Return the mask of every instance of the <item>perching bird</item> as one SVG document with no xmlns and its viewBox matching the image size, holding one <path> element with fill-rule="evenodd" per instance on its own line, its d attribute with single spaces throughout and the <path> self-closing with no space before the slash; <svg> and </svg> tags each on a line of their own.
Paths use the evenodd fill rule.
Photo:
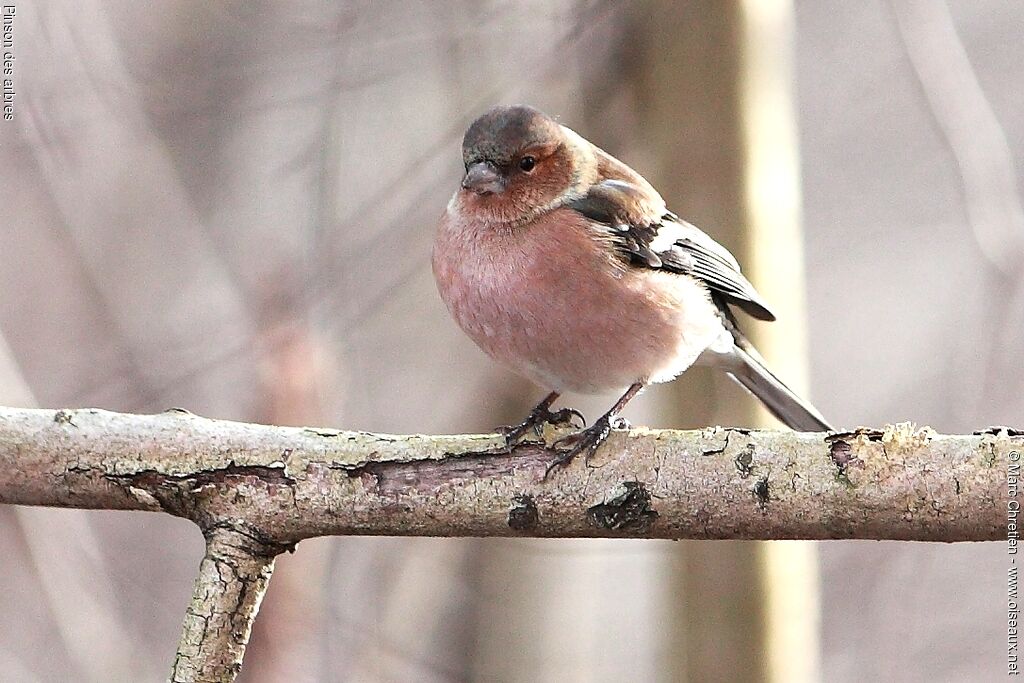
<svg viewBox="0 0 1024 683">
<path fill-rule="evenodd" d="M 465 134 L 462 149 L 465 174 L 440 223 L 433 249 L 433 271 L 439 291 L 455 322 L 493 359 L 551 391 L 524 422 L 506 433 L 510 444 L 544 423 L 568 422 L 577 411 L 549 409 L 563 391 L 597 393 L 628 388 L 614 406 L 590 427 L 569 438 L 552 468 L 584 452 L 589 458 L 618 422 L 621 409 L 646 385 L 671 380 L 695 363 L 720 367 L 751 392 L 783 423 L 800 431 L 826 431 L 832 429 L 816 409 L 793 392 L 771 372 L 737 326 L 730 305 L 764 321 L 776 319 L 729 252 L 702 231 L 670 212 L 660 194 L 634 170 L 535 108 L 521 105 L 494 107 L 474 121 Z"/>
</svg>

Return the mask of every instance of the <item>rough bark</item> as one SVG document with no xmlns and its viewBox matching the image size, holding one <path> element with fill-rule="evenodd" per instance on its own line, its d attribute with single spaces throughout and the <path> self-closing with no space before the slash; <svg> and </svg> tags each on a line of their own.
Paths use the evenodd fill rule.
<svg viewBox="0 0 1024 683">
<path fill-rule="evenodd" d="M 1024 435 L 1013 430 L 958 436 L 900 425 L 833 435 L 717 428 L 695 431 L 617 430 L 590 463 L 577 462 L 542 479 L 553 452 L 542 443 L 527 443 L 508 450 L 499 435 L 435 436 L 394 436 L 328 429 L 278 427 L 205 419 L 177 409 L 154 415 L 132 415 L 93 410 L 0 409 L 0 503 L 91 508 L 161 511 L 190 519 L 206 531 L 227 525 L 281 550 L 305 538 L 333 534 L 483 536 L 811 539 L 855 538 L 936 541 L 1005 540 L 1006 465 L 1024 443 Z"/>
<path fill-rule="evenodd" d="M 500 435 L 394 436 L 328 429 L 278 427 L 205 419 L 177 409 L 154 415 L 129 415 L 93 409 L 51 410 L 0 408 L 0 503 L 167 512 L 196 522 L 209 540 L 172 675 L 173 681 L 231 680 L 237 672 L 255 613 L 272 571 L 273 557 L 305 538 L 335 534 L 487 536 L 798 539 L 864 538 L 933 541 L 1006 540 L 1008 467 L 1019 462 L 1024 433 L 1000 428 L 971 435 L 942 435 L 904 425 L 834 434 L 798 433 L 715 428 L 693 431 L 617 430 L 590 463 L 578 462 L 542 478 L 554 452 L 547 445 L 562 432 L 548 431 L 545 441 L 506 448 Z"/>
<path fill-rule="evenodd" d="M 243 656 L 255 617 L 267 588 L 273 568 L 276 551 L 255 541 L 244 533 L 218 527 L 208 534 L 206 553 L 202 561 L 192 600 L 186 612 L 181 639 L 170 677 L 171 683 L 188 683 L 232 681 L 240 670 Z"/>
</svg>

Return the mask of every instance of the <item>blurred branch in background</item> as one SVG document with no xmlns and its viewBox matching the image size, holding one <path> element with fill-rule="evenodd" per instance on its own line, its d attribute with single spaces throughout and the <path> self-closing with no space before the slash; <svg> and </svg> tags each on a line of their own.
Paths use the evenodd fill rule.
<svg viewBox="0 0 1024 683">
<path fill-rule="evenodd" d="M 903 45 L 933 117 L 954 160 L 960 177 L 967 219 L 977 246 L 988 262 L 1006 281 L 1010 296 L 994 298 L 990 305 L 994 331 L 984 350 L 984 373 L 966 375 L 973 382 L 962 389 L 967 399 L 957 404 L 962 419 L 984 411 L 985 404 L 1020 405 L 1020 392 L 1014 387 L 1004 388 L 1008 362 L 1019 366 L 1018 359 L 1008 360 L 1002 357 L 1001 350 L 1020 347 L 1020 336 L 1024 327 L 1024 213 L 1013 155 L 1004 130 L 980 84 L 945 1 L 908 0 L 891 4 Z"/>
<path fill-rule="evenodd" d="M 90 0 L 77 5 L 71 18 L 61 6 L 29 6 L 21 19 L 26 49 L 22 75 L 34 84 L 25 94 L 18 121 L 61 222 L 61 227 L 80 261 L 83 274 L 107 316 L 105 334 L 122 348 L 135 381 L 147 391 L 165 384 L 212 349 L 211 337 L 229 345 L 239 344 L 251 334 L 252 322 L 184 187 L 166 147 L 152 129 L 137 86 L 125 63 L 101 2 Z M 231 363 L 222 360 L 177 390 L 220 414 L 236 414 L 245 407 L 225 400 L 219 384 L 246 382 L 243 358 Z M 104 229 L 111 223 L 120 228 L 115 232 Z M 141 269 L 148 277 L 132 277 Z"/>
<path fill-rule="evenodd" d="M 904 0 L 891 3 L 903 43 L 934 117 L 955 159 L 961 176 L 969 220 L 979 248 L 992 265 L 1006 276 L 1017 280 L 1024 271 L 1024 212 L 1018 192 L 1013 156 L 1004 132 L 976 76 L 944 0 Z"/>
</svg>

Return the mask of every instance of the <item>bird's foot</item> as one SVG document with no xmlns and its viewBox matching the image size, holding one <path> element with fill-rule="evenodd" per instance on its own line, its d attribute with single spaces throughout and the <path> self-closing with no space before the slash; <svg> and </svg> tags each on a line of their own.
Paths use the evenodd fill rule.
<svg viewBox="0 0 1024 683">
<path fill-rule="evenodd" d="M 581 412 L 571 408 L 563 408 L 553 412 L 546 406 L 542 404 L 533 409 L 524 422 L 517 425 L 498 427 L 497 431 L 505 436 L 506 444 L 510 446 L 518 442 L 531 430 L 540 438 L 543 433 L 544 424 L 559 425 L 572 425 L 574 419 L 578 418 L 582 427 L 586 427 L 586 421 Z"/>
<path fill-rule="evenodd" d="M 558 440 L 552 446 L 556 449 L 564 448 L 548 466 L 545 472 L 545 480 L 554 468 L 568 464 L 577 456 L 582 453 L 587 464 L 593 455 L 609 436 L 612 429 L 627 429 L 631 427 L 628 421 L 621 417 L 605 414 L 590 427 Z"/>
</svg>

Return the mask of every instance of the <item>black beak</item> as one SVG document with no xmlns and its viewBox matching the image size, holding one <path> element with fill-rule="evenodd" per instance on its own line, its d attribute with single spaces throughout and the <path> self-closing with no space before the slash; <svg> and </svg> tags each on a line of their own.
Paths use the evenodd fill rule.
<svg viewBox="0 0 1024 683">
<path fill-rule="evenodd" d="M 495 165 L 488 161 L 481 161 L 471 164 L 467 169 L 466 174 L 462 181 L 462 187 L 482 195 L 501 193 L 504 189 L 504 183 Z"/>
</svg>

